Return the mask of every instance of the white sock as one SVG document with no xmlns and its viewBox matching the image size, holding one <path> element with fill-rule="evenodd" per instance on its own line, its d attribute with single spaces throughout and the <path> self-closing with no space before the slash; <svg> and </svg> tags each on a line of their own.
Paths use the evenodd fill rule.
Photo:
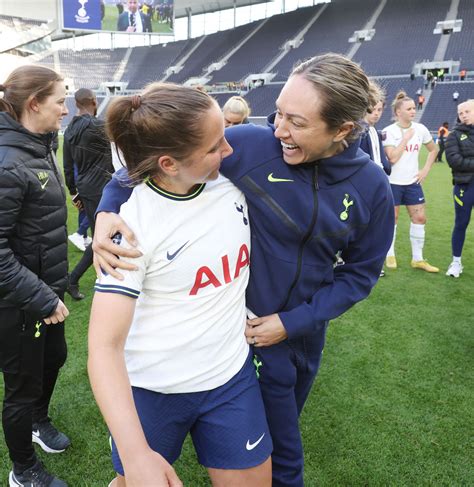
<svg viewBox="0 0 474 487">
<path fill-rule="evenodd" d="M 425 238 L 425 224 L 417 224 L 411 223 L 410 228 L 410 239 L 412 250 L 412 259 L 415 261 L 419 261 L 423 260 L 423 250 Z"/>
<path fill-rule="evenodd" d="M 461 264 L 461 256 L 458 257 L 454 256 L 453 257 L 453 262 L 457 262 Z"/>
<path fill-rule="evenodd" d="M 397 228 L 397 226 L 395 223 L 394 227 L 394 231 L 392 243 L 387 253 L 387 256 L 395 256 L 395 244 Z"/>
</svg>

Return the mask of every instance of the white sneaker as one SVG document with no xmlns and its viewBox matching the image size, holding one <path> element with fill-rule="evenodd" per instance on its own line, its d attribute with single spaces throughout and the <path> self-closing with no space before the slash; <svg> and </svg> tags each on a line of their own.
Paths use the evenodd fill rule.
<svg viewBox="0 0 474 487">
<path fill-rule="evenodd" d="M 71 235 L 68 236 L 68 238 L 72 244 L 78 248 L 80 250 L 84 252 L 85 250 L 84 237 L 76 232 Z"/>
<path fill-rule="evenodd" d="M 92 244 L 92 240 L 93 241 L 91 237 L 87 236 L 88 237 L 84 237 L 84 243 L 85 247 L 87 247 Z"/>
<path fill-rule="evenodd" d="M 463 270 L 463 265 L 459 262 L 453 261 L 449 266 L 446 275 L 449 276 L 456 278 L 459 278 L 460 274 L 462 274 Z"/>
</svg>

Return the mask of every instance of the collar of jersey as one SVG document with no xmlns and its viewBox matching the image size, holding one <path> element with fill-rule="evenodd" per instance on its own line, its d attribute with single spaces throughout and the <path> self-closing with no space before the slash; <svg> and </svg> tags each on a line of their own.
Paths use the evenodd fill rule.
<svg viewBox="0 0 474 487">
<path fill-rule="evenodd" d="M 396 124 L 399 128 L 403 130 L 407 130 L 413 127 L 413 122 L 410 122 L 410 126 L 408 127 L 402 127 L 397 121 Z"/>
<path fill-rule="evenodd" d="M 187 201 L 195 198 L 201 194 L 204 189 L 206 185 L 205 183 L 200 184 L 195 191 L 190 194 L 186 195 L 176 194 L 165 190 L 156 185 L 151 179 L 146 179 L 146 185 L 155 192 L 164 197 L 177 201 Z"/>
</svg>

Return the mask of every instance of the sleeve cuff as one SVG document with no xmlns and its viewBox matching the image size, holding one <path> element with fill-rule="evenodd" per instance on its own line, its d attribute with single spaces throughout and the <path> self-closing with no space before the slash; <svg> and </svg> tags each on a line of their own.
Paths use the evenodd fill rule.
<svg viewBox="0 0 474 487">
<path fill-rule="evenodd" d="M 140 296 L 140 291 L 123 286 L 106 284 L 96 283 L 94 287 L 96 292 L 111 293 L 120 294 L 136 299 Z"/>
</svg>

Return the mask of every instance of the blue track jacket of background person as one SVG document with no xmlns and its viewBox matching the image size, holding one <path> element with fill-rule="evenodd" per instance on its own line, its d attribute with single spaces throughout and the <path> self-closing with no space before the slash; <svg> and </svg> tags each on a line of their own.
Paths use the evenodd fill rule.
<svg viewBox="0 0 474 487">
<path fill-rule="evenodd" d="M 290 338 L 274 346 L 253 349 L 261 364 L 259 369 L 260 381 L 273 442 L 273 487 L 303 487 L 303 453 L 298 423 L 298 418 L 317 372 L 323 348 L 327 322 L 339 316 L 359 301 L 366 298 L 377 281 L 393 237 L 394 221 L 393 199 L 387 177 L 359 147 L 359 140 L 353 143 L 341 154 L 319 161 L 291 166 L 283 161 L 280 141 L 274 136 L 273 115 L 266 126 L 242 125 L 226 130 L 226 137 L 235 152 L 223 161 L 221 171 L 246 195 L 251 226 L 251 273 L 247 293 L 247 306 L 257 317 L 278 313 Z M 118 212 L 121 203 L 128 199 L 131 189 L 120 185 L 115 175 L 105 190 L 99 210 Z"/>
</svg>

